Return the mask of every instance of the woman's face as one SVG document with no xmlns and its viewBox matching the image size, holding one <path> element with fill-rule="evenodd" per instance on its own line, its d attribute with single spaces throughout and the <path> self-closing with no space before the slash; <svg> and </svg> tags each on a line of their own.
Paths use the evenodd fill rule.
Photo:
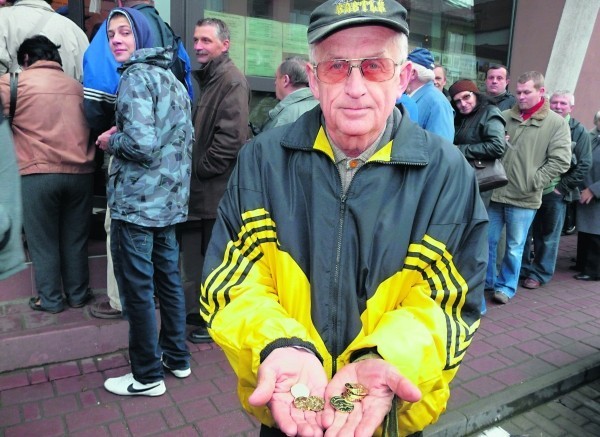
<svg viewBox="0 0 600 437">
<path fill-rule="evenodd" d="M 108 35 L 110 48 L 116 61 L 122 63 L 128 60 L 136 49 L 136 44 L 135 37 L 128 20 L 123 14 L 116 14 L 111 19 L 108 25 Z"/>
<path fill-rule="evenodd" d="M 476 94 L 470 91 L 464 91 L 456 94 L 453 98 L 453 100 L 458 110 L 461 114 L 466 115 L 470 114 L 474 109 L 477 104 L 477 98 Z"/>
</svg>

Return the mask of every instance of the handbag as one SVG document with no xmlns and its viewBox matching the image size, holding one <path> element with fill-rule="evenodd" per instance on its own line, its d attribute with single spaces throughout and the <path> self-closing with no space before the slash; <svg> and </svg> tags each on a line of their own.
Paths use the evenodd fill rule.
<svg viewBox="0 0 600 437">
<path fill-rule="evenodd" d="M 488 191 L 497 188 L 507 185 L 508 181 L 504 167 L 499 159 L 492 159 L 488 160 L 480 159 L 469 160 L 470 165 L 474 168 L 480 192 Z"/>
</svg>

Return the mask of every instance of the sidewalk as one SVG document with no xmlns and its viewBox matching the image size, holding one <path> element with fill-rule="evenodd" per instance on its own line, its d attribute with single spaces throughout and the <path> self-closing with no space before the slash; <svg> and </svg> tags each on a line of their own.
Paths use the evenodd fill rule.
<svg viewBox="0 0 600 437">
<path fill-rule="evenodd" d="M 424 436 L 457 436 L 466 435 L 509 415 L 542 402 L 600 376 L 600 282 L 583 282 L 574 280 L 568 266 L 575 255 L 576 235 L 561 238 L 561 248 L 555 276 L 551 283 L 537 290 L 520 289 L 513 301 L 503 307 L 489 302 L 487 313 L 453 384 L 448 410 L 437 423 L 425 431 Z M 52 365 L 38 365 L 34 367 L 0 373 L 0 436 L 58 435 L 115 436 L 175 435 L 180 436 L 258 436 L 258 423 L 240 408 L 236 393 L 236 381 L 222 351 L 214 344 L 190 346 L 192 357 L 192 376 L 181 381 L 170 375 L 166 376 L 167 394 L 154 398 L 119 397 L 106 392 L 102 385 L 105 378 L 128 372 L 126 350 Z"/>
</svg>

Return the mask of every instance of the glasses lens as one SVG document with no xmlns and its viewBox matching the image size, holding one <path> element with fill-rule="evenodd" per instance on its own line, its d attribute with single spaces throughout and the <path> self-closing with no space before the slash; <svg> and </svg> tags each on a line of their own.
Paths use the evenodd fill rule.
<svg viewBox="0 0 600 437">
<path fill-rule="evenodd" d="M 387 81 L 393 77 L 395 65 L 392 59 L 388 58 L 375 58 L 371 59 L 366 59 L 361 62 L 361 68 L 363 75 L 367 80 L 377 82 Z"/>
<path fill-rule="evenodd" d="M 350 62 L 346 60 L 334 60 L 330 61 L 326 61 L 318 63 L 316 67 L 317 76 L 322 82 L 329 83 L 336 83 L 341 81 L 348 75 L 348 71 L 350 64 Z"/>
<path fill-rule="evenodd" d="M 318 79 L 323 82 L 332 84 L 341 82 L 349 75 L 349 69 L 360 66 L 360 69 L 364 78 L 370 81 L 379 82 L 386 81 L 392 78 L 395 70 L 396 65 L 392 59 L 388 58 L 373 58 L 358 60 L 334 60 L 321 62 L 316 65 L 316 72 Z M 352 64 L 352 61 L 360 61 L 360 65 Z"/>
<path fill-rule="evenodd" d="M 463 96 L 454 100 L 454 102 L 458 104 L 459 103 L 462 101 L 463 102 L 467 102 L 473 94 L 471 91 Z"/>
</svg>

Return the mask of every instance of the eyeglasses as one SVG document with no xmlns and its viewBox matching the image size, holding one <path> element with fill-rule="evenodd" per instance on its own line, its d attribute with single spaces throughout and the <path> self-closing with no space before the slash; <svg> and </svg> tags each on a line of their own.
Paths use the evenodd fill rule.
<svg viewBox="0 0 600 437">
<path fill-rule="evenodd" d="M 454 99 L 453 100 L 455 104 L 457 104 L 461 102 L 461 101 L 465 103 L 469 101 L 469 99 L 475 94 L 472 92 L 467 92 L 469 93 L 465 94 L 461 97 Z"/>
<path fill-rule="evenodd" d="M 338 83 L 350 76 L 353 68 L 358 68 L 365 79 L 374 82 L 383 82 L 391 79 L 394 75 L 396 67 L 402 63 L 395 63 L 391 58 L 363 58 L 361 59 L 337 59 L 328 61 L 324 61 L 317 64 L 313 64 L 316 76 L 320 81 L 329 84 L 333 84 Z"/>
</svg>

